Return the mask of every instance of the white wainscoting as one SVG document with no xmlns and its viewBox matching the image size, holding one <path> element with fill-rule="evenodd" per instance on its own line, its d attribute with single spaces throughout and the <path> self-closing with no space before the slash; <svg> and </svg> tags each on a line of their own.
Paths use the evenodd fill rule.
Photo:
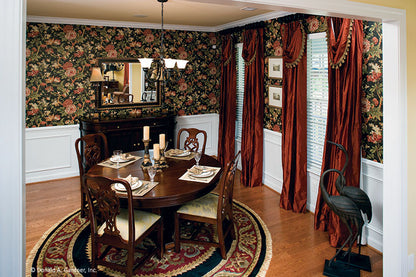
<svg viewBox="0 0 416 277">
<path fill-rule="evenodd" d="M 65 126 L 44 127 L 36 128 L 27 128 L 26 131 L 25 141 L 26 153 L 25 161 L 26 177 L 26 182 L 29 183 L 75 176 L 79 175 L 78 165 L 75 150 L 75 141 L 79 136 L 79 125 L 67 125 Z"/>
<path fill-rule="evenodd" d="M 176 129 L 176 135 L 179 129 L 184 128 L 195 128 L 207 131 L 207 140 L 205 154 L 210 155 L 217 155 L 218 149 L 218 141 L 219 119 L 219 114 L 203 114 L 201 115 L 178 116 L 176 119 L 177 120 Z M 175 139 L 175 148 L 176 146 L 176 137 Z"/>
</svg>

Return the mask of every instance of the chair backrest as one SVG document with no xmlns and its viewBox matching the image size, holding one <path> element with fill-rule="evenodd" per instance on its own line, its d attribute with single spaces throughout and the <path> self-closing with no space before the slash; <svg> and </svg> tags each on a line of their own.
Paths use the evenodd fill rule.
<svg viewBox="0 0 416 277">
<path fill-rule="evenodd" d="M 198 139 L 198 134 L 202 134 L 203 138 L 201 153 L 205 155 L 205 150 L 207 138 L 207 134 L 206 131 L 197 129 L 195 128 L 183 128 L 178 131 L 177 144 L 177 149 L 181 149 L 180 144 L 181 135 L 184 131 L 185 132 L 189 133 L 185 140 L 184 143 L 183 149 L 188 150 L 195 152 L 197 152 L 199 148 L 200 144 L 199 140 Z"/>
<path fill-rule="evenodd" d="M 233 190 L 234 184 L 235 174 L 237 167 L 238 161 L 240 154 L 240 150 L 233 159 L 228 163 L 223 174 L 221 178 L 220 183 L 219 199 L 217 213 L 218 211 L 217 218 L 221 222 L 227 214 L 232 214 Z"/>
<path fill-rule="evenodd" d="M 121 243 L 125 244 L 129 243 L 133 243 L 135 231 L 134 224 L 133 202 L 131 188 L 128 182 L 122 179 L 112 179 L 101 176 L 92 176 L 86 175 L 86 189 L 89 208 L 89 217 L 91 225 L 91 231 L 92 239 L 97 240 L 97 239 L 109 242 L 114 242 L 111 244 L 116 245 Z M 129 238 L 128 242 L 124 241 L 116 224 L 116 218 L 120 213 L 120 200 L 112 186 L 116 183 L 120 183 L 125 187 L 127 195 L 128 209 Z M 102 224 L 106 224 L 102 234 L 99 234 L 98 230 Z"/>
<path fill-rule="evenodd" d="M 94 134 L 89 134 L 77 139 L 75 145 L 77 156 L 80 174 L 81 178 L 90 168 L 99 162 L 109 157 L 108 150 L 108 145 L 106 136 L 102 133 L 98 133 Z"/>
</svg>

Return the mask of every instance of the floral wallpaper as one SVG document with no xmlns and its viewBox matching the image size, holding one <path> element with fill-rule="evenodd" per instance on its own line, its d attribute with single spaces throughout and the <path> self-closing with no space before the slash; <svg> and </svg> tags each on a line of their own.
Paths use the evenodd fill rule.
<svg viewBox="0 0 416 277">
<path fill-rule="evenodd" d="M 34 23 L 27 23 L 26 55 L 26 128 L 49 126 L 76 124 L 80 118 L 94 116 L 95 96 L 94 90 L 89 81 L 92 67 L 97 64 L 97 59 L 101 57 L 121 57 L 125 58 L 150 57 L 157 57 L 160 49 L 160 30 L 128 28 Z M 163 107 L 153 108 L 108 110 L 101 113 L 102 118 L 119 118 L 135 116 L 154 115 L 167 112 L 182 115 L 210 113 L 216 113 L 219 109 L 219 98 L 220 76 L 219 66 L 220 54 L 218 37 L 217 33 L 178 31 L 165 31 L 165 56 L 172 58 L 188 59 L 189 62 L 182 76 L 176 84 L 165 90 Z"/>
<path fill-rule="evenodd" d="M 383 128 L 382 107 L 383 94 L 382 73 L 382 36 L 381 23 L 364 21 L 363 69 L 362 88 L 363 89 L 362 100 L 362 157 L 381 163 L 383 162 L 383 147 L 382 132 Z M 264 124 L 265 128 L 276 131 L 281 132 L 281 109 L 268 106 L 268 87 L 271 85 L 281 85 L 281 80 L 271 79 L 268 78 L 268 63 L 266 59 L 265 66 L 265 99 Z M 280 24 L 277 19 L 267 21 L 265 33 L 265 57 L 278 56 L 282 55 Z M 326 21 L 325 17 L 321 16 L 311 16 L 304 20 L 305 30 L 309 33 L 323 32 L 327 30 Z"/>
</svg>

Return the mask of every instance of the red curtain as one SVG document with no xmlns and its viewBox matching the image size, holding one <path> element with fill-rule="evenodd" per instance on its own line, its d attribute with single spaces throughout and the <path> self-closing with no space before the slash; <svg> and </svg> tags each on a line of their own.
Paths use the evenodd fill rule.
<svg viewBox="0 0 416 277">
<path fill-rule="evenodd" d="M 282 90 L 283 94 L 282 101 L 282 154 L 283 176 L 283 184 L 279 207 L 289 210 L 302 213 L 306 211 L 307 194 L 307 174 L 306 170 L 307 158 L 306 109 L 306 73 L 306 35 L 301 21 L 295 21 L 284 25 L 282 33 L 283 51 L 283 86 Z"/>
<path fill-rule="evenodd" d="M 235 154 L 235 131 L 236 109 L 236 60 L 234 46 L 232 37 L 230 34 L 223 37 L 222 48 L 221 86 L 220 108 L 218 148 L 218 159 L 224 167 L 228 162 L 232 160 Z"/>
<path fill-rule="evenodd" d="M 326 139 L 343 145 L 349 153 L 350 161 L 345 173 L 347 185 L 358 187 L 360 179 L 361 139 L 361 104 L 362 64 L 363 38 L 363 28 L 362 21 L 357 20 L 334 18 L 328 18 L 328 31 L 329 89 L 328 116 L 327 120 Z M 329 208 L 323 200 L 319 189 L 315 212 L 315 229 L 328 230 L 331 245 L 335 247 L 341 245 L 347 237 L 348 232 L 344 225 L 335 214 L 331 212 Z M 325 143 L 322 167 L 322 172 L 332 167 L 341 170 L 345 161 L 342 152 L 332 145 Z M 337 195 L 335 184 L 335 174 L 328 179 L 327 190 L 330 195 Z"/>
<path fill-rule="evenodd" d="M 241 150 L 241 159 L 242 169 L 241 180 L 244 185 L 252 187 L 262 185 L 263 161 L 263 126 L 264 104 L 264 59 L 263 32 L 262 28 L 245 30 L 243 36 L 243 48 L 242 55 L 245 62 L 245 85 L 243 109 L 243 118 Z"/>
</svg>

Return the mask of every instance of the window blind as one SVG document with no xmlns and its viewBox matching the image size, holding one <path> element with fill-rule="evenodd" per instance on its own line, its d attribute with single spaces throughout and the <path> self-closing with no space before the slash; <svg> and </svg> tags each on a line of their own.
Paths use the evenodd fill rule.
<svg viewBox="0 0 416 277">
<path fill-rule="evenodd" d="M 328 60 L 326 34 L 324 33 L 317 33 L 315 34 L 309 34 L 307 42 L 307 167 L 309 171 L 320 174 L 321 168 L 324 144 L 325 139 L 328 103 Z"/>
<path fill-rule="evenodd" d="M 244 82 L 245 68 L 244 61 L 242 57 L 242 53 L 243 45 L 242 43 L 235 44 L 236 48 L 236 55 L 237 87 L 236 120 L 235 137 L 237 140 L 241 140 L 242 128 L 243 101 L 244 99 Z"/>
</svg>

